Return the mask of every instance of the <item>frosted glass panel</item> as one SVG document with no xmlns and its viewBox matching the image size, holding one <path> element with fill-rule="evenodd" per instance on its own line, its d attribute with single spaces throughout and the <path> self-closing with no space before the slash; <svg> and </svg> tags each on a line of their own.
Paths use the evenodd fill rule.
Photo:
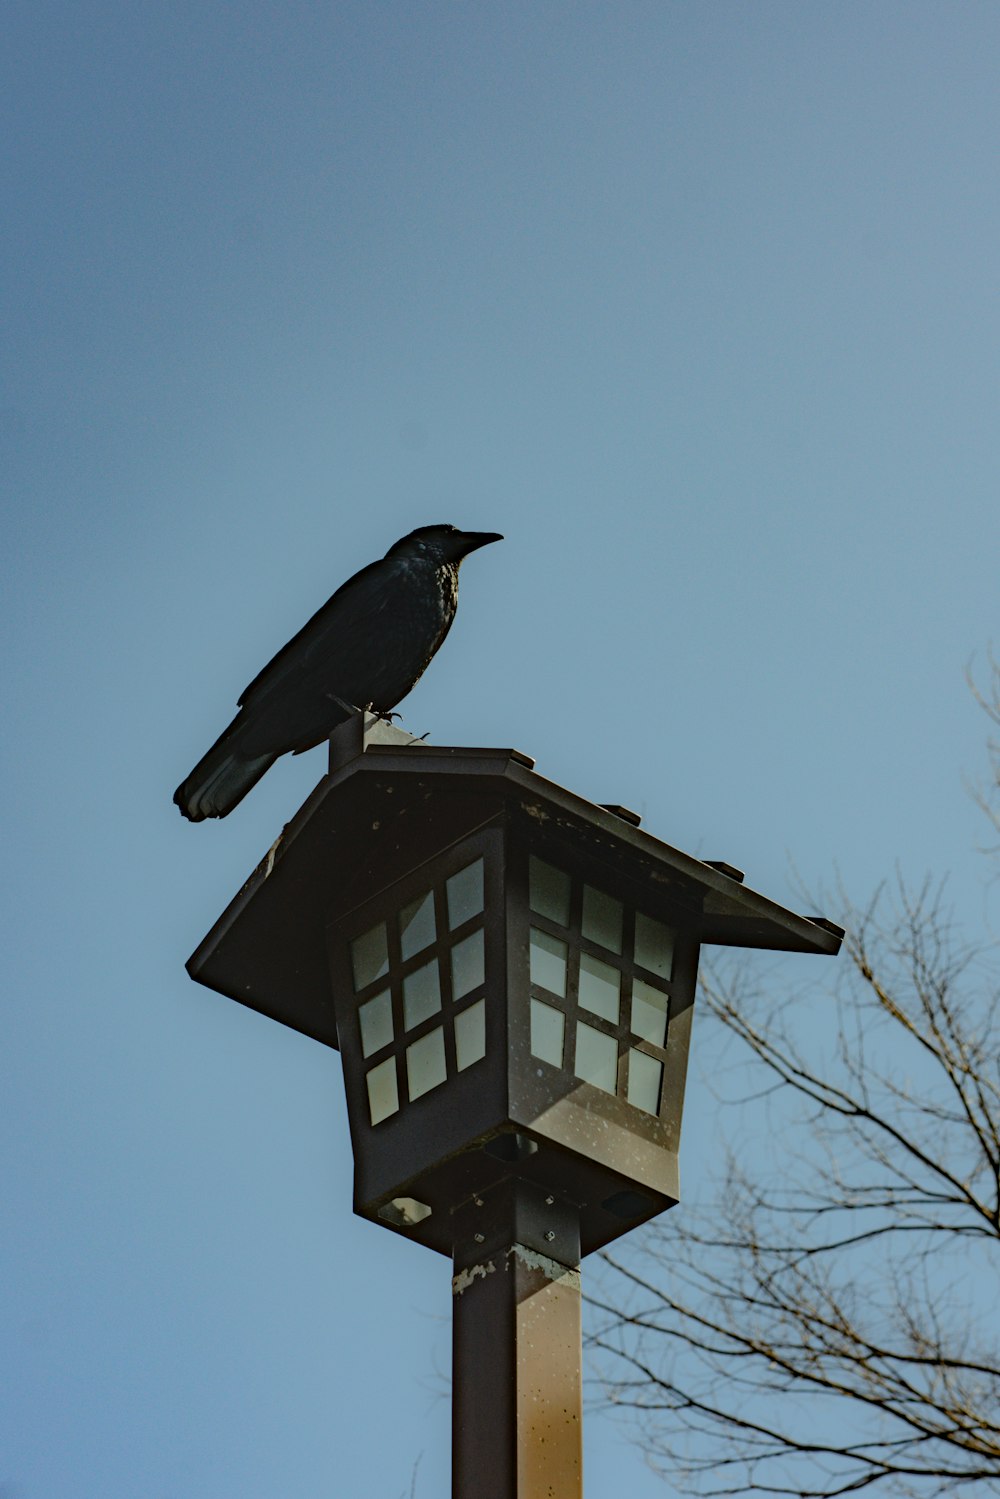
<svg viewBox="0 0 1000 1499">
<path fill-rule="evenodd" d="M 480 858 L 448 879 L 446 886 L 449 928 L 453 930 L 482 911 L 484 907 L 483 860 Z"/>
<path fill-rule="evenodd" d="M 633 982 L 630 1029 L 637 1036 L 660 1047 L 665 1044 L 668 1004 L 668 995 L 636 977 Z"/>
<path fill-rule="evenodd" d="M 654 974 L 666 979 L 671 977 L 674 932 L 662 923 L 641 913 L 636 913 L 635 961 Z"/>
<path fill-rule="evenodd" d="M 531 857 L 529 863 L 530 889 L 530 906 L 532 910 L 563 926 L 568 926 L 570 909 L 570 877 L 562 871 L 535 857 Z"/>
<path fill-rule="evenodd" d="M 390 992 L 386 990 L 361 1006 L 359 1012 L 359 1017 L 363 1056 L 367 1058 L 379 1050 L 393 1039 L 393 1030 Z"/>
<path fill-rule="evenodd" d="M 380 977 L 385 976 L 388 972 L 388 953 L 386 929 L 384 922 L 380 924 L 352 941 L 351 946 L 352 963 L 355 991 L 359 991 Z"/>
<path fill-rule="evenodd" d="M 412 957 L 434 942 L 435 938 L 434 900 L 433 893 L 430 892 L 405 906 L 400 913 L 400 932 L 402 956 L 404 960 Z"/>
<path fill-rule="evenodd" d="M 615 1039 L 580 1021 L 577 1026 L 575 1074 L 580 1078 L 610 1093 L 615 1094 L 617 1083 L 617 1044 Z"/>
<path fill-rule="evenodd" d="M 533 927 L 530 936 L 530 975 L 532 982 L 561 997 L 566 996 L 567 943 Z"/>
<path fill-rule="evenodd" d="M 455 1016 L 456 1069 L 461 1071 L 484 1057 L 486 1050 L 485 1021 L 485 1001 L 481 999 Z"/>
<path fill-rule="evenodd" d="M 580 1005 L 617 1026 L 620 1015 L 620 972 L 603 961 L 584 953 L 581 957 L 579 996 Z"/>
<path fill-rule="evenodd" d="M 619 900 L 589 886 L 584 886 L 583 897 L 582 932 L 585 937 L 616 953 L 622 953 L 622 941 L 623 909 Z"/>
<path fill-rule="evenodd" d="M 366 1076 L 371 1122 L 373 1126 L 397 1111 L 399 1107 L 395 1058 L 390 1057 L 372 1069 Z"/>
<path fill-rule="evenodd" d="M 629 1056 L 629 1068 L 628 1101 L 637 1107 L 653 1115 L 658 1114 L 662 1079 L 662 1064 L 657 1060 L 637 1050 L 631 1050 Z"/>
<path fill-rule="evenodd" d="M 404 1025 L 408 1031 L 439 1010 L 441 1006 L 439 977 L 437 960 L 433 960 L 405 978 L 403 984 Z"/>
<path fill-rule="evenodd" d="M 557 1067 L 561 1067 L 563 1063 L 563 1048 L 565 1025 L 565 1017 L 562 1012 L 534 998 L 531 1001 L 530 1021 L 531 1047 L 532 1055 Z"/>
<path fill-rule="evenodd" d="M 484 931 L 480 929 L 454 947 L 451 954 L 452 978 L 452 997 L 456 1000 L 467 994 L 484 982 Z"/>
<path fill-rule="evenodd" d="M 444 1038 L 443 1030 L 439 1027 L 410 1045 L 406 1052 L 408 1094 L 411 1102 L 444 1082 L 446 1077 Z"/>
</svg>

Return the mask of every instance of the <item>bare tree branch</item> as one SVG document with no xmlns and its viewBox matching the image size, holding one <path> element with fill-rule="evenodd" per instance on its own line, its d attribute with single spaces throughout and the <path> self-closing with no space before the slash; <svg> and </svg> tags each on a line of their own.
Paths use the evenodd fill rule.
<svg viewBox="0 0 1000 1499">
<path fill-rule="evenodd" d="M 723 1073 L 734 1115 L 733 1149 L 710 1205 L 680 1208 L 646 1231 L 636 1252 L 603 1255 L 605 1274 L 591 1306 L 605 1398 L 635 1421 L 638 1439 L 676 1487 L 716 1498 L 754 1493 L 828 1499 L 877 1487 L 885 1495 L 930 1497 L 974 1485 L 1000 1494 L 1000 1003 L 995 949 L 963 944 L 945 904 L 943 887 L 927 881 L 914 889 L 899 878 L 859 908 L 840 891 L 840 916 L 849 933 L 834 987 L 810 998 L 767 991 L 744 962 L 718 968 L 702 982 L 702 997 L 720 1051 L 728 1041 L 740 1062 Z M 990 739 L 990 786 L 976 794 L 1000 830 L 1000 740 Z M 992 722 L 1000 725 L 1000 664 L 991 656 L 992 686 L 975 694 Z"/>
</svg>

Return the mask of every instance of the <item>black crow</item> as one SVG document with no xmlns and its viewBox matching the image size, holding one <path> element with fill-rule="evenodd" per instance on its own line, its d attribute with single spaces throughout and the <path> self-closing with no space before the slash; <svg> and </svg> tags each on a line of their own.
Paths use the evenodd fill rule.
<svg viewBox="0 0 1000 1499">
<path fill-rule="evenodd" d="M 239 713 L 174 794 L 174 801 L 190 821 L 226 816 L 282 753 L 301 753 L 319 744 L 356 709 L 370 708 L 385 715 L 411 690 L 444 640 L 457 610 L 459 565 L 464 557 L 475 549 L 503 538 L 498 533 L 464 532 L 449 524 L 420 527 L 394 544 L 383 558 L 365 567 L 342 586 L 256 676 L 239 699 Z"/>
</svg>

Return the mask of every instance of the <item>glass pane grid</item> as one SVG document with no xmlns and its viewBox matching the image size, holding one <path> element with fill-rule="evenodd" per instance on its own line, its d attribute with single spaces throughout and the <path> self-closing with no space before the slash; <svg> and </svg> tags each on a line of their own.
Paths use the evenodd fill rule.
<svg viewBox="0 0 1000 1499">
<path fill-rule="evenodd" d="M 573 931 L 569 935 L 570 943 L 579 950 L 612 965 L 624 974 L 630 975 L 634 973 L 668 993 L 673 987 L 672 982 L 651 968 L 646 968 L 634 960 L 630 943 L 626 934 L 621 955 Z M 532 914 L 532 924 L 536 924 L 536 918 Z"/>
<path fill-rule="evenodd" d="M 656 1118 L 659 1114 L 664 1079 L 675 934 L 671 926 L 637 911 L 615 896 L 533 856 L 529 862 L 531 1055 L 562 1068 Z"/>
<path fill-rule="evenodd" d="M 369 1117 L 374 1127 L 446 1082 L 449 1075 L 468 1069 L 486 1056 L 486 999 L 476 995 L 485 986 L 485 859 L 479 856 L 389 914 L 348 943 L 351 977 L 357 999 L 358 1039 L 363 1060 L 384 1056 L 364 1073 Z"/>
<path fill-rule="evenodd" d="M 627 907 L 616 897 L 532 856 L 529 904 L 531 908 L 530 975 L 534 994 L 530 1002 L 532 1054 L 656 1117 L 659 1112 L 665 1067 L 674 931 L 665 924 Z M 461 1072 L 485 1056 L 485 999 L 472 997 L 485 982 L 484 863 L 480 857 L 403 907 L 396 917 L 373 927 L 351 943 L 352 970 L 359 1006 L 362 1053 L 366 1059 L 394 1043 L 398 1051 L 368 1071 L 367 1087 L 373 1123 L 399 1111 L 396 1060 L 403 1066 L 405 1104 L 444 1084 L 452 1067 Z M 395 1036 L 386 976 L 400 985 L 406 1036 Z M 453 1025 L 454 1046 L 445 1036 L 447 1026 Z"/>
</svg>

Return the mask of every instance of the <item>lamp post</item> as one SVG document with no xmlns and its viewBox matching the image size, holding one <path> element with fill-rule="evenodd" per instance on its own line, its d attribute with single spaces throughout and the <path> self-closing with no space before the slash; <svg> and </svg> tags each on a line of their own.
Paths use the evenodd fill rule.
<svg viewBox="0 0 1000 1499">
<path fill-rule="evenodd" d="M 844 933 L 831 923 L 794 914 L 743 886 L 740 871 L 687 856 L 640 830 L 638 816 L 619 806 L 594 804 L 546 780 L 519 751 L 428 746 L 358 714 L 331 739 L 330 770 L 189 961 L 191 977 L 341 1051 L 355 1163 L 354 1209 L 363 1217 L 449 1256 L 453 1263 L 453 1493 L 456 1499 L 578 1499 L 582 1493 L 581 1430 L 580 1259 L 677 1202 L 680 1129 L 699 950 L 704 943 L 835 954 Z"/>
</svg>

